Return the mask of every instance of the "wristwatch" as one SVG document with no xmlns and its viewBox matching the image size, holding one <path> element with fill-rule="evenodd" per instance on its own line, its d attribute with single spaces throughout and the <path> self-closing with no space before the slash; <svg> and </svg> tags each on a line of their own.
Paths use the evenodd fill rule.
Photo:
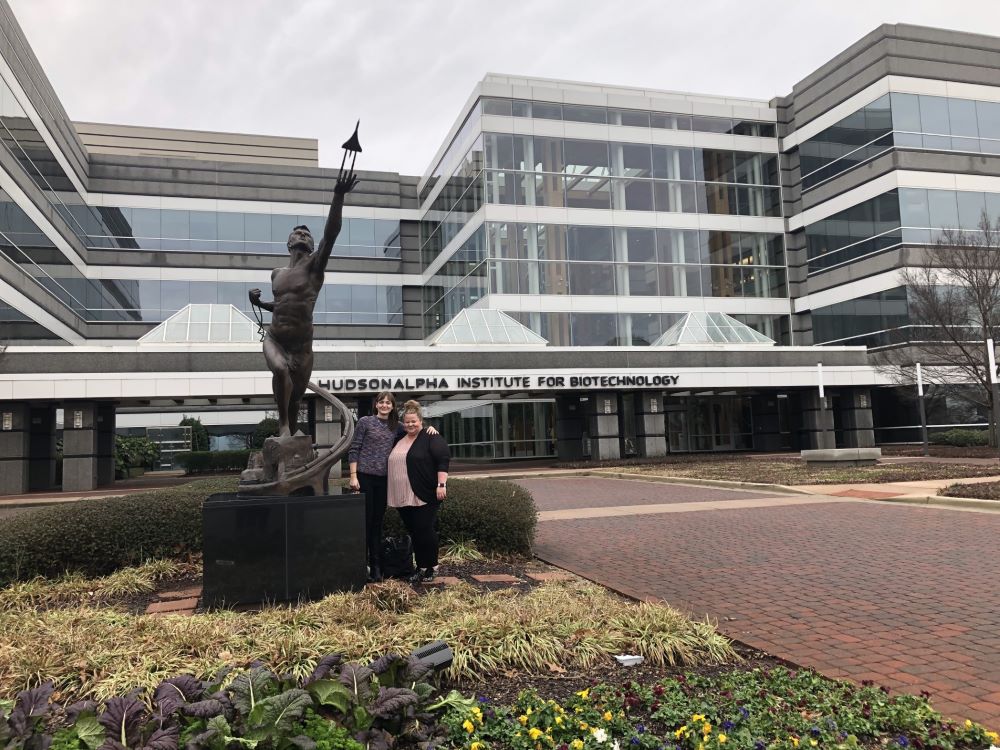
<svg viewBox="0 0 1000 750">
<path fill-rule="evenodd" d="M 446 488 L 446 483 L 438 483 L 437 486 L 439 488 Z"/>
</svg>

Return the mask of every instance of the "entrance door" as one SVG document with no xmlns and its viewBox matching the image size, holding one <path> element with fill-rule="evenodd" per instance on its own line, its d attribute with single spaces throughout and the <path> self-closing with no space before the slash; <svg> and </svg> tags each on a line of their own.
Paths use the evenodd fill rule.
<svg viewBox="0 0 1000 750">
<path fill-rule="evenodd" d="M 734 449 L 732 422 L 732 408 L 734 399 L 728 398 L 712 398 L 710 404 L 713 439 L 713 449 L 719 451 L 730 451 Z"/>
<path fill-rule="evenodd" d="M 686 405 L 679 409 L 675 408 L 667 411 L 666 417 L 668 446 L 669 453 L 685 453 L 690 451 L 689 443 L 688 420 L 687 416 Z"/>
</svg>

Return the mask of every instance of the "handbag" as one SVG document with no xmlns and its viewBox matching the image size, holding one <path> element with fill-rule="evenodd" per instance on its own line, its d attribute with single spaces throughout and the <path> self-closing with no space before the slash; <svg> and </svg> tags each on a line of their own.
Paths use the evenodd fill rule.
<svg viewBox="0 0 1000 750">
<path fill-rule="evenodd" d="M 387 537 L 383 540 L 382 573 L 385 578 L 405 578 L 411 575 L 415 570 L 413 562 L 413 550 L 411 537 L 407 534 L 399 537 Z"/>
</svg>

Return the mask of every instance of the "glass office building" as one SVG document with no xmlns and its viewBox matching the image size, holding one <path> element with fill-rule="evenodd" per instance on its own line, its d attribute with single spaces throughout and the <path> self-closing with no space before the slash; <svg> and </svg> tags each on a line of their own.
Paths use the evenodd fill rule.
<svg viewBox="0 0 1000 750">
<path fill-rule="evenodd" d="M 375 391 L 387 388 L 422 400 L 460 458 L 477 461 L 607 458 L 697 452 L 864 446 L 910 438 L 913 426 L 898 383 L 876 365 L 878 351 L 904 350 L 920 337 L 922 322 L 913 317 L 903 272 L 948 229 L 978 230 L 981 216 L 1000 217 L 1000 39 L 903 25 L 883 25 L 802 80 L 790 93 L 767 101 L 486 73 L 439 142 L 424 144 L 429 165 L 423 175 L 364 172 L 348 203 L 315 310 L 316 380 L 363 415 Z M 107 482 L 113 433 L 167 429 L 185 413 L 205 414 L 220 445 L 233 443 L 270 407 L 270 381 L 256 340 L 191 334 L 205 309 L 250 326 L 249 289 L 260 288 L 265 299 L 290 228 L 303 223 L 320 233 L 337 171 L 318 167 L 316 140 L 72 122 L 4 2 L 0 28 L 7 40 L 0 81 L 0 493 L 51 486 L 57 433 L 66 445 L 63 485 L 75 489 Z M 303 416 L 320 443 L 338 430 L 326 412 L 309 403 Z M 955 404 L 933 414 L 940 424 L 975 423 L 981 416 Z"/>
</svg>

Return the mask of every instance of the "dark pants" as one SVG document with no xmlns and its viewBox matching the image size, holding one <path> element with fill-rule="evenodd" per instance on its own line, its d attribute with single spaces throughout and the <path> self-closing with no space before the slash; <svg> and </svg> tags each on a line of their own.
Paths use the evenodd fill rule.
<svg viewBox="0 0 1000 750">
<path fill-rule="evenodd" d="M 439 503 L 432 503 L 421 506 L 398 508 L 399 514 L 411 537 L 413 545 L 417 568 L 432 568 L 438 565 L 438 545 L 437 516 Z"/>
<path fill-rule="evenodd" d="M 387 477 L 358 472 L 358 479 L 361 491 L 366 494 L 366 541 L 368 564 L 372 567 L 382 567 L 382 550 L 383 522 L 387 504 Z"/>
</svg>

